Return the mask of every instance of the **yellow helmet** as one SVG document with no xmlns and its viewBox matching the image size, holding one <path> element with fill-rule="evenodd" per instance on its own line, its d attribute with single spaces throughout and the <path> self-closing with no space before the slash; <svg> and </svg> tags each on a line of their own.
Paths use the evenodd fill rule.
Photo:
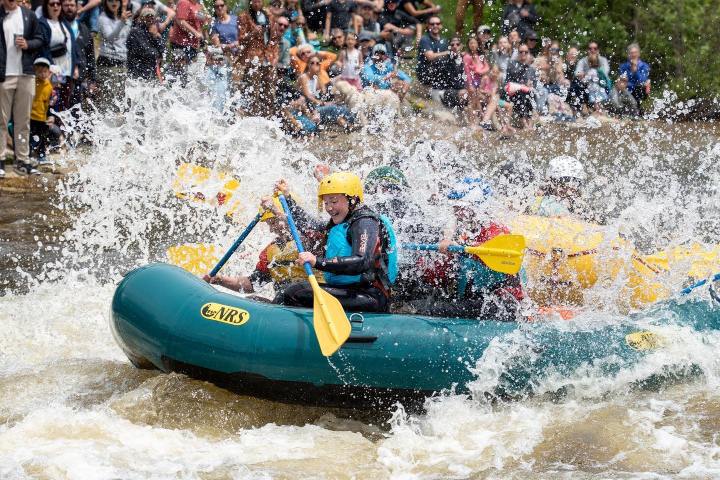
<svg viewBox="0 0 720 480">
<path fill-rule="evenodd" d="M 337 172 L 325 176 L 320 182 L 318 189 L 318 207 L 322 209 L 322 196 L 329 194 L 343 194 L 352 197 L 357 197 L 361 203 L 363 200 L 363 186 L 360 177 L 352 173 L 346 172 Z"/>
<path fill-rule="evenodd" d="M 272 218 L 275 218 L 276 216 L 273 210 L 267 209 L 261 205 L 258 212 L 262 214 L 260 221 L 264 222 L 265 221 Z M 283 208 L 279 199 L 277 196 L 273 196 L 272 199 L 274 207 L 279 211 L 282 212 Z"/>
</svg>

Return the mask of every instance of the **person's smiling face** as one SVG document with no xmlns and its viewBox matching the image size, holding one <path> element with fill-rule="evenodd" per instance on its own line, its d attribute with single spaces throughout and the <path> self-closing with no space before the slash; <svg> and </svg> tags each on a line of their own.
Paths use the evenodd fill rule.
<svg viewBox="0 0 720 480">
<path fill-rule="evenodd" d="M 349 212 L 349 201 L 346 195 L 342 194 L 327 194 L 322 196 L 323 204 L 325 210 L 330 216 L 334 224 L 340 224 L 347 216 Z"/>
</svg>

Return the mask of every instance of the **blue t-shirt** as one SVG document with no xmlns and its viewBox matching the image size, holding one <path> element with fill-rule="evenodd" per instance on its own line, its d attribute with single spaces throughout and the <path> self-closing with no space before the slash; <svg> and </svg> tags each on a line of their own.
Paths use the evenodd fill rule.
<svg viewBox="0 0 720 480">
<path fill-rule="evenodd" d="M 628 80 L 628 90 L 632 91 L 638 85 L 642 86 L 649 78 L 650 69 L 649 65 L 641 60 L 638 60 L 638 66 L 635 72 L 631 72 L 631 65 L 629 61 L 622 64 L 619 71 L 620 75 L 626 75 Z"/>
<path fill-rule="evenodd" d="M 234 15 L 229 15 L 229 19 L 227 23 L 222 23 L 214 19 L 211 30 L 211 34 L 218 34 L 221 44 L 229 44 L 238 41 L 238 32 L 237 17 Z"/>
</svg>

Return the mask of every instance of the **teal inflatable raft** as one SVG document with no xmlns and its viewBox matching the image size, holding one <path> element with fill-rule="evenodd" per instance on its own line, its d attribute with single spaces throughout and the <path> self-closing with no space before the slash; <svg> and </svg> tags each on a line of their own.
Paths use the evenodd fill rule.
<svg viewBox="0 0 720 480">
<path fill-rule="evenodd" d="M 239 393 L 306 404 L 324 404 L 366 407 L 399 400 L 408 402 L 448 389 L 461 393 L 468 391 L 468 384 L 477 378 L 476 365 L 502 358 L 501 365 L 496 364 L 492 395 L 530 395 L 538 379 L 548 373 L 571 376 L 579 367 L 595 366 L 609 376 L 641 359 L 647 352 L 630 340 L 644 337 L 632 317 L 595 327 L 588 321 L 579 329 L 570 322 L 525 323 L 436 318 L 398 314 L 349 314 L 353 332 L 346 344 L 330 358 L 322 356 L 313 329 L 312 310 L 268 304 L 221 292 L 180 268 L 165 264 L 152 264 L 135 270 L 126 275 L 117 288 L 112 303 L 111 326 L 118 344 L 137 367 L 184 373 L 192 377 L 208 380 Z M 719 328 L 720 312 L 704 300 L 664 304 L 658 317 L 664 322 L 681 322 L 698 330 Z"/>
</svg>

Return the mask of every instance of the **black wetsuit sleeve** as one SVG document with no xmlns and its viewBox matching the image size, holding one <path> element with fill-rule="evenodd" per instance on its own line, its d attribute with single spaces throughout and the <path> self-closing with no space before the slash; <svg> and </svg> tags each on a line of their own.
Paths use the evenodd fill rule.
<svg viewBox="0 0 720 480">
<path fill-rule="evenodd" d="M 286 197 L 287 203 L 296 225 L 300 232 L 306 232 L 309 230 L 324 232 L 326 228 L 326 224 L 319 220 L 311 216 L 290 197 Z"/>
<path fill-rule="evenodd" d="M 350 275 L 358 275 L 367 272 L 372 266 L 375 259 L 375 252 L 380 232 L 380 226 L 378 221 L 372 218 L 367 217 L 356 220 L 350 227 L 350 237 L 352 240 L 352 251 L 351 255 L 342 257 L 336 257 L 329 259 L 318 257 L 316 261 L 315 267 L 319 270 L 337 274 Z"/>
</svg>

